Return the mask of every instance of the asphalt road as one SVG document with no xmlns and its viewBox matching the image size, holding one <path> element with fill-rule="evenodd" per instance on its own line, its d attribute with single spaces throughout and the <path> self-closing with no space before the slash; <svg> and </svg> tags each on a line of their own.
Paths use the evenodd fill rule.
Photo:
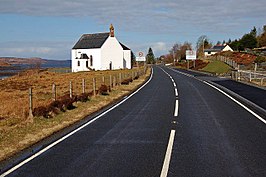
<svg viewBox="0 0 266 177">
<path fill-rule="evenodd" d="M 154 67 L 153 76 L 149 83 L 134 95 L 129 98 L 120 105 L 111 110 L 75 133 L 47 149 L 9 174 L 8 176 L 18 176 L 22 177 L 39 176 L 113 176 L 117 177 L 138 176 L 152 177 L 164 174 L 172 176 L 266 176 L 266 124 L 235 102 L 207 84 L 192 77 L 167 68 Z M 263 119 L 266 115 L 260 115 Z"/>
</svg>

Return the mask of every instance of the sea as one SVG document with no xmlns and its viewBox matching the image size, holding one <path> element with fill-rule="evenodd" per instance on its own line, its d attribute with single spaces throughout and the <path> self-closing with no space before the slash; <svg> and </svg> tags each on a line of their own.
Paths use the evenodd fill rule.
<svg viewBox="0 0 266 177">
<path fill-rule="evenodd" d="M 0 80 L 4 79 L 17 74 L 18 73 L 28 69 L 35 68 L 37 67 L 42 69 L 51 68 L 71 68 L 71 60 L 45 60 L 46 62 L 38 66 L 31 64 L 17 64 L 7 67 L 0 67 Z"/>
</svg>

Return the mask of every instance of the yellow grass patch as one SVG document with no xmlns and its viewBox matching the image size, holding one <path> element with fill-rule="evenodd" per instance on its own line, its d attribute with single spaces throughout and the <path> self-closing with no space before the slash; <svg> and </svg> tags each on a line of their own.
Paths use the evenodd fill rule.
<svg viewBox="0 0 266 177">
<path fill-rule="evenodd" d="M 139 70 L 135 69 L 133 70 L 102 71 L 59 74 L 48 72 L 35 72 L 32 74 L 13 77 L 0 81 L 0 100 L 1 104 L 0 109 L 0 160 L 3 160 L 24 149 L 53 134 L 61 129 L 73 124 L 88 115 L 95 112 L 134 90 L 146 80 L 150 73 L 150 70 L 144 75 L 139 78 L 128 85 L 114 86 L 108 96 L 97 95 L 96 97 L 92 97 L 90 101 L 83 103 L 79 102 L 75 103 L 76 109 L 69 111 L 63 112 L 50 119 L 48 119 L 41 117 L 34 117 L 33 122 L 28 121 L 29 108 L 28 90 L 29 86 L 33 88 L 33 107 L 45 106 L 52 102 L 52 85 L 54 82 L 57 86 L 57 97 L 61 96 L 65 94 L 69 94 L 69 82 L 72 81 L 73 90 L 74 94 L 82 94 L 82 79 L 85 79 L 86 83 L 86 92 L 92 91 L 92 79 L 96 77 L 96 88 L 99 88 L 103 81 L 103 76 L 105 77 L 104 81 L 107 86 L 110 82 L 110 75 L 114 78 L 115 76 L 117 83 L 119 79 L 120 72 L 124 78 L 132 77 L 132 72 L 136 72 Z"/>
</svg>

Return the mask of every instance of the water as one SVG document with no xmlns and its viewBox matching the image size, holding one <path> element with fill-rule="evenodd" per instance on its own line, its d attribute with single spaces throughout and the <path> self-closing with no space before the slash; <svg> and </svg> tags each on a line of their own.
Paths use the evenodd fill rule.
<svg viewBox="0 0 266 177">
<path fill-rule="evenodd" d="M 15 75 L 20 72 L 26 69 L 35 68 L 40 67 L 41 69 L 52 68 L 70 68 L 71 66 L 71 61 L 69 60 L 44 60 L 47 61 L 39 66 L 32 64 L 19 64 L 13 65 L 9 67 L 0 67 L 0 80 Z"/>
</svg>

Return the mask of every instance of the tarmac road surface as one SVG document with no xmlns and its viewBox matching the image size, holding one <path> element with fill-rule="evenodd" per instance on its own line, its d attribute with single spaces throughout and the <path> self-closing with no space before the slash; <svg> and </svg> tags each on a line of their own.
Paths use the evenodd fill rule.
<svg viewBox="0 0 266 177">
<path fill-rule="evenodd" d="M 89 177 L 106 176 L 125 177 L 132 176 L 136 177 L 173 176 L 242 176 L 266 176 L 266 134 L 265 115 L 256 114 L 250 109 L 246 109 L 237 101 L 223 93 L 213 85 L 181 71 L 155 66 L 153 70 L 153 74 L 148 83 L 134 94 L 124 99 L 121 104 L 113 107 L 62 139 L 49 146 L 39 153 L 10 170 L 2 175 L 23 177 L 50 176 L 80 176 Z M 261 92 L 265 96 L 265 92 Z"/>
</svg>

